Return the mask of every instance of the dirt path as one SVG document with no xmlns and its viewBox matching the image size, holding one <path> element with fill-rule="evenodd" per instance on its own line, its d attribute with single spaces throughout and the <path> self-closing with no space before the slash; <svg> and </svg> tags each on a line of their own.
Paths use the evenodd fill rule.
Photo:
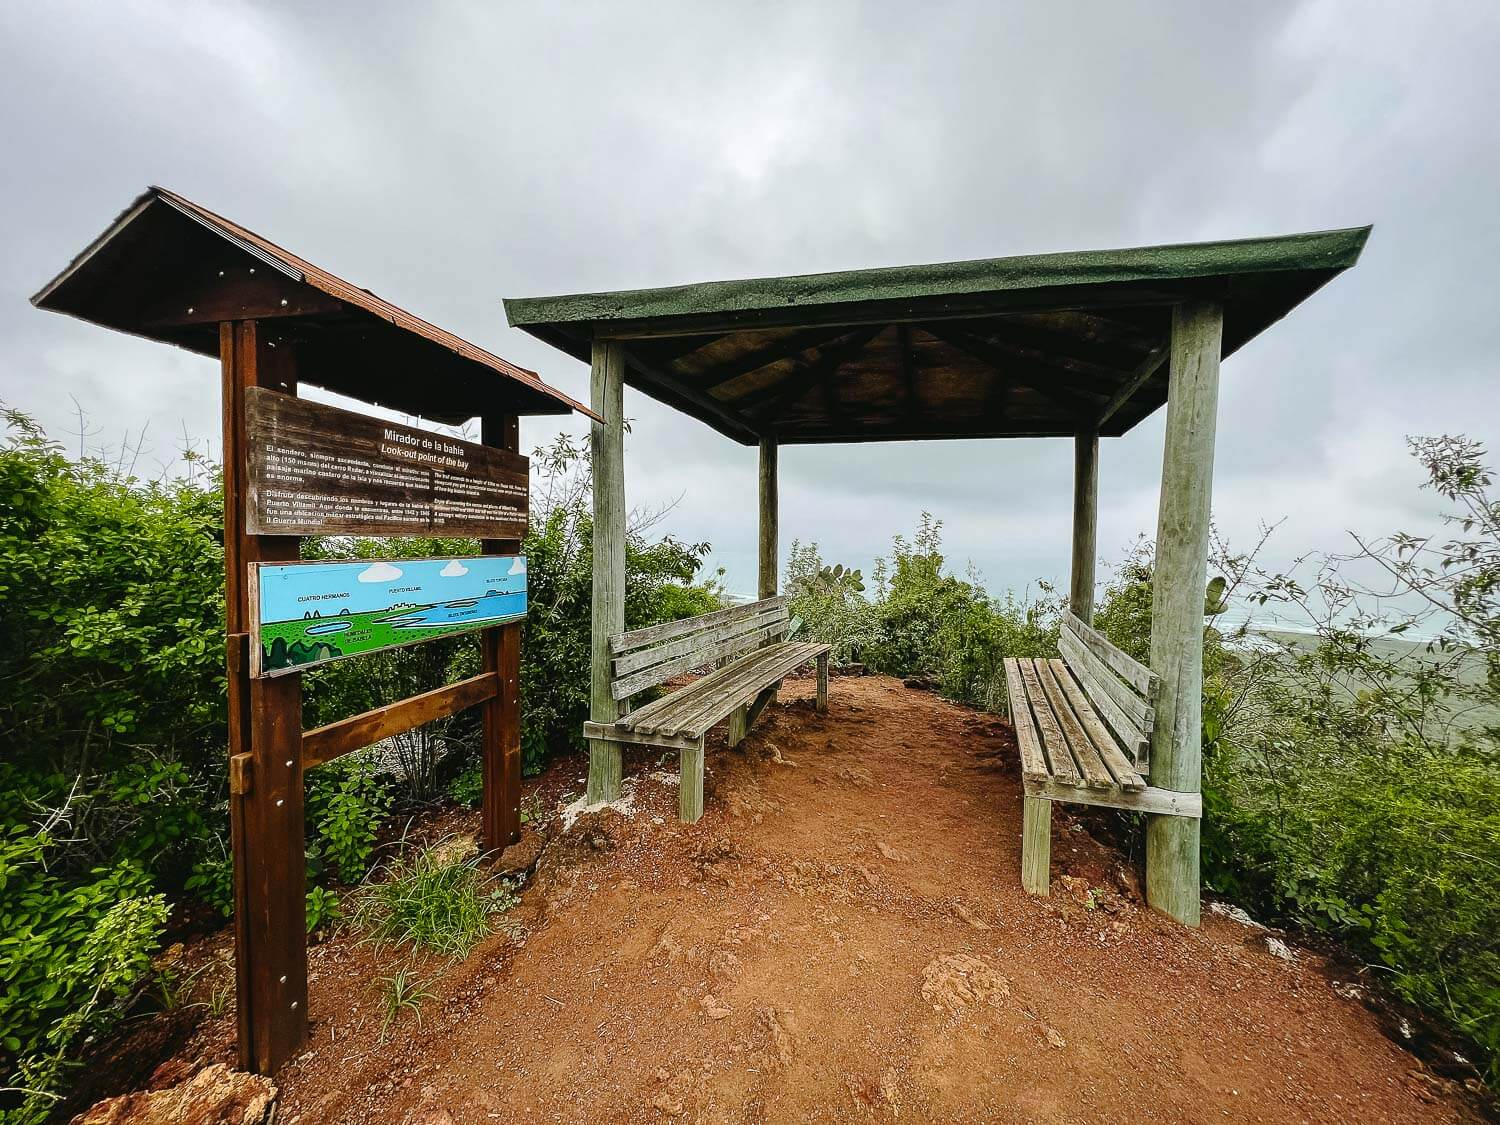
<svg viewBox="0 0 1500 1125">
<path fill-rule="evenodd" d="M 676 785 L 640 750 L 627 755 L 635 808 L 589 816 L 549 844 L 517 916 L 526 932 L 499 936 L 433 986 L 421 1029 L 409 1015 L 382 1046 L 368 955 L 336 941 L 313 950 L 313 1050 L 282 1074 L 283 1121 L 601 1121 L 1100 1120 L 1445 1121 L 1461 1119 L 1412 1058 L 1383 1036 L 1368 1011 L 1335 993 L 1310 954 L 1287 964 L 1243 925 L 1212 915 L 1198 932 L 1183 931 L 1142 908 L 1116 853 L 1095 843 L 1068 814 L 1054 816 L 1054 899 L 1034 901 L 1018 888 L 1020 794 L 1009 727 L 884 678 L 834 679 L 828 716 L 811 711 L 809 681 L 792 682 L 741 751 L 711 751 L 706 817 L 690 829 L 676 823 Z"/>
</svg>

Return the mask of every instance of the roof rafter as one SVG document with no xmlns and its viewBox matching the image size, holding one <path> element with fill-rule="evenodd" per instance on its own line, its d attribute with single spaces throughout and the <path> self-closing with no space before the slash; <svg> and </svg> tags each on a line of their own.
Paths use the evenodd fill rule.
<svg viewBox="0 0 1500 1125">
<path fill-rule="evenodd" d="M 822 380 L 830 377 L 839 366 L 853 358 L 888 326 L 882 325 L 865 327 L 844 336 L 814 358 L 804 361 L 803 366 L 775 384 L 732 400 L 739 409 L 748 409 L 761 417 L 796 400 Z"/>
</svg>

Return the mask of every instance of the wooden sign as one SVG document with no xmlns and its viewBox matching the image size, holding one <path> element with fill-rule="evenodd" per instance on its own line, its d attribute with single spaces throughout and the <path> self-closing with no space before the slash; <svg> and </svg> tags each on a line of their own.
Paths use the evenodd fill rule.
<svg viewBox="0 0 1500 1125">
<path fill-rule="evenodd" d="M 333 660 L 499 625 L 525 617 L 527 605 L 526 558 L 490 555 L 477 557 L 251 564 L 249 582 L 252 675 L 275 676 Z"/>
<path fill-rule="evenodd" d="M 519 454 L 381 420 L 254 386 L 245 392 L 248 455 L 246 519 L 250 535 L 421 535 L 508 539 L 523 538 L 527 525 L 529 461 Z"/>
</svg>

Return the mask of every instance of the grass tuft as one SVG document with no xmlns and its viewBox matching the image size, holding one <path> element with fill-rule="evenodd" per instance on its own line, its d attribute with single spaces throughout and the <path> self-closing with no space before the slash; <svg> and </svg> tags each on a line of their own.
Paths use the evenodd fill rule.
<svg viewBox="0 0 1500 1125">
<path fill-rule="evenodd" d="M 378 944 L 405 945 L 454 958 L 465 957 L 491 930 L 491 916 L 509 909 L 518 900 L 514 888 L 508 881 L 490 878 L 479 868 L 479 855 L 458 841 L 445 840 L 423 849 L 404 852 L 386 870 L 380 882 L 368 882 L 353 895 L 353 907 L 349 916 L 352 925 Z"/>
</svg>

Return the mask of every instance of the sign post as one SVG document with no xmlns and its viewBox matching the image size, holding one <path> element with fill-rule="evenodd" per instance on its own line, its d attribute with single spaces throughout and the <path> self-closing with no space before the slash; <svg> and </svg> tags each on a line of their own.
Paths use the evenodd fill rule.
<svg viewBox="0 0 1500 1125">
<path fill-rule="evenodd" d="M 269 1075 L 304 1048 L 308 1034 L 303 771 L 419 725 L 477 705 L 483 708 L 483 848 L 494 853 L 519 839 L 521 614 L 524 604 L 524 560 L 492 557 L 518 556 L 527 525 L 529 465 L 518 449 L 519 415 L 593 413 L 529 372 L 436 327 L 177 194 L 153 186 L 137 198 L 106 231 L 33 298 L 33 305 L 219 358 L 222 376 L 227 733 L 240 1066 Z M 370 593 L 340 622 L 307 604 L 307 616 L 263 617 L 269 582 L 302 583 L 322 564 L 298 562 L 300 537 L 312 535 L 425 536 L 479 539 L 483 558 L 442 560 L 457 566 L 417 591 Z M 306 732 L 301 729 L 301 665 L 477 628 L 484 666 L 481 674 Z M 297 398 L 303 382 L 405 413 L 451 422 L 480 418 L 483 439 L 478 445 Z M 470 571 L 495 583 L 472 594 L 440 583 Z"/>
</svg>

